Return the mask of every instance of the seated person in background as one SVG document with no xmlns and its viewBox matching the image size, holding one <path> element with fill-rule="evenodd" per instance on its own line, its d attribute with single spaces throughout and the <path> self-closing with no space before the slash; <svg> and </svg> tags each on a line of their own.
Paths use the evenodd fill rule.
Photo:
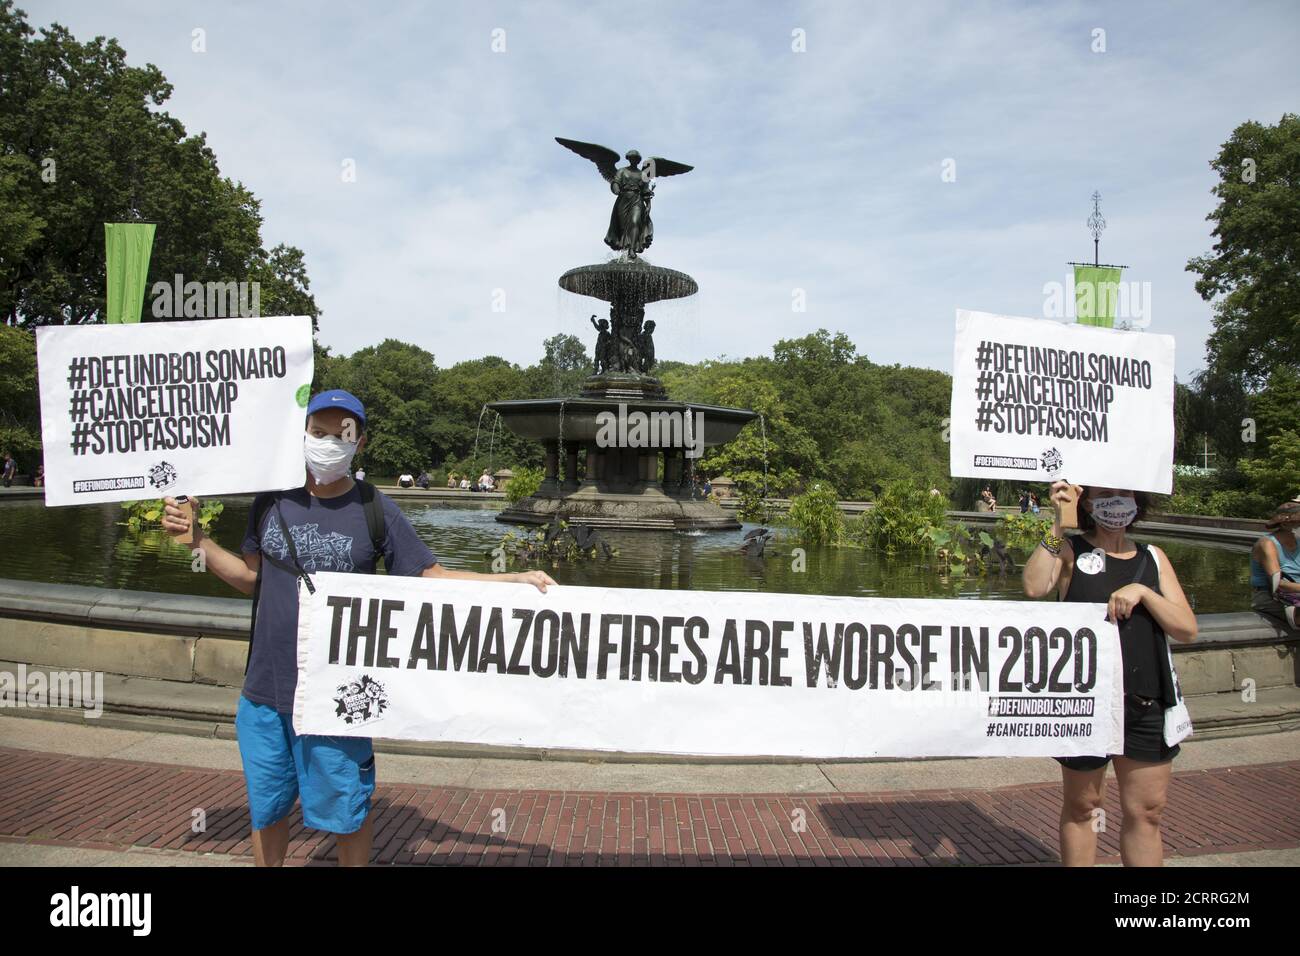
<svg viewBox="0 0 1300 956">
<path fill-rule="evenodd" d="M 459 483 L 460 490 L 470 490 L 470 480 L 466 477 L 462 477 Z"/>
<path fill-rule="evenodd" d="M 1300 501 L 1293 500 L 1279 505 L 1274 515 L 1266 523 L 1267 534 L 1258 539 L 1252 549 L 1250 567 L 1253 592 L 1252 609 L 1272 622 L 1282 626 L 1290 635 L 1300 634 L 1300 623 L 1297 619 L 1297 607 L 1300 603 L 1300 546 L 1296 538 L 1296 528 L 1300 526 Z"/>
<path fill-rule="evenodd" d="M 430 480 L 426 470 L 422 469 L 416 480 L 416 485 L 422 489 L 427 490 L 430 484 Z"/>
<path fill-rule="evenodd" d="M 415 481 L 413 476 L 408 472 L 404 472 L 399 476 L 398 483 L 399 487 L 404 488 L 410 488 L 414 486 Z"/>
<path fill-rule="evenodd" d="M 34 479 L 34 487 L 44 487 L 44 467 L 41 463 L 37 468 Z"/>
<path fill-rule="evenodd" d="M 494 490 L 494 479 L 485 469 L 478 481 L 478 490 L 483 491 L 490 491 Z"/>
<path fill-rule="evenodd" d="M 447 489 L 455 489 L 457 486 L 457 480 L 455 472 L 450 472 L 448 476 L 447 485 Z"/>
</svg>

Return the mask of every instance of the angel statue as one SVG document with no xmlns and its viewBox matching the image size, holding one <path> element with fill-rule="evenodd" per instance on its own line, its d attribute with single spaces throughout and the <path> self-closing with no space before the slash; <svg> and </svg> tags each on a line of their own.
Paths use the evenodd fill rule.
<svg viewBox="0 0 1300 956">
<path fill-rule="evenodd" d="M 657 177 L 681 174 L 691 171 L 694 167 L 658 157 L 652 157 L 643 163 L 640 153 L 633 148 L 626 153 L 627 166 L 616 168 L 619 157 L 614 150 L 602 146 L 556 137 L 558 143 L 594 163 L 616 197 L 605 242 L 611 248 L 617 251 L 627 250 L 628 259 L 634 259 L 650 245 L 653 239 L 653 224 L 650 217 L 650 206 L 654 192 L 653 180 Z"/>
</svg>

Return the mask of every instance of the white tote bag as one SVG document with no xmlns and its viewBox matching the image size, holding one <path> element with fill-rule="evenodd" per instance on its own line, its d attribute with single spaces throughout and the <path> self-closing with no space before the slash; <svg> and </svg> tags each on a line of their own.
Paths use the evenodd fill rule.
<svg viewBox="0 0 1300 956">
<path fill-rule="evenodd" d="M 1164 710 L 1164 737 L 1165 745 L 1171 748 L 1193 734 L 1192 721 L 1181 690 L 1181 685 L 1175 668 L 1171 650 L 1166 643 L 1169 669 L 1174 689 L 1176 704 Z M 1158 578 L 1161 567 L 1160 561 L 1155 551 L 1148 549 L 1157 566 Z"/>
</svg>

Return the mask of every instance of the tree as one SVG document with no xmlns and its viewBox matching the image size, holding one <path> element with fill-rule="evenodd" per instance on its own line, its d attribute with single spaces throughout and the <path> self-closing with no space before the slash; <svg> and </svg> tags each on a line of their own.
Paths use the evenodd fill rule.
<svg viewBox="0 0 1300 956">
<path fill-rule="evenodd" d="M 362 349 L 347 359 L 330 360 L 321 384 L 323 388 L 342 388 L 355 394 L 367 408 L 367 448 L 357 463 L 376 475 L 396 475 L 407 469 L 418 470 L 429 463 L 433 450 L 433 406 L 430 386 L 436 375 L 434 356 L 421 348 L 388 338 L 378 346 Z"/>
<path fill-rule="evenodd" d="M 1251 482 L 1254 490 L 1274 503 L 1291 498 L 1300 493 L 1300 425 L 1297 421 L 1297 412 L 1300 408 L 1300 373 L 1293 369 L 1280 366 L 1270 375 L 1267 386 L 1251 401 L 1251 411 L 1256 422 L 1259 449 L 1257 455 L 1239 462 L 1240 469 Z"/>
<path fill-rule="evenodd" d="M 0 453 L 7 451 L 13 454 L 25 470 L 31 467 L 40 448 L 39 398 L 37 389 L 36 358 L 34 336 L 26 330 L 0 326 Z"/>
<path fill-rule="evenodd" d="M 222 177 L 204 135 L 189 136 L 180 122 L 160 108 L 173 90 L 156 66 L 128 67 L 124 50 L 115 40 L 100 37 L 83 44 L 57 23 L 37 35 L 11 0 L 0 0 L 0 62 L 5 66 L 0 97 L 0 311 L 7 323 L 27 326 L 102 321 L 106 289 L 103 223 L 147 219 L 158 222 L 148 280 L 171 282 L 176 274 L 197 282 L 261 281 L 263 305 L 316 316 L 299 250 L 282 245 L 268 254 L 261 248 L 259 202 L 244 186 Z"/>
<path fill-rule="evenodd" d="M 1239 125 L 1211 164 L 1221 179 L 1213 191 L 1220 203 L 1206 218 L 1215 223 L 1213 253 L 1191 259 L 1186 269 L 1200 275 L 1195 288 L 1206 301 L 1215 300 L 1214 330 L 1207 343 L 1207 359 L 1212 375 L 1237 379 L 1247 389 L 1260 385 L 1277 365 L 1300 367 L 1300 116 L 1287 113 L 1272 127 L 1252 121 Z"/>
</svg>

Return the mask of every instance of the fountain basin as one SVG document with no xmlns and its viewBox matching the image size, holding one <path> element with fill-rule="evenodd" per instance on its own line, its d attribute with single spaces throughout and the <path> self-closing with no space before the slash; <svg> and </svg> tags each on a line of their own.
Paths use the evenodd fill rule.
<svg viewBox="0 0 1300 956">
<path fill-rule="evenodd" d="M 595 444 L 601 427 L 597 417 L 604 411 L 619 415 L 620 404 L 630 414 L 638 411 L 650 415 L 698 413 L 703 419 L 703 444 L 706 448 L 724 444 L 734 439 L 745 425 L 759 416 L 751 410 L 664 400 L 630 398 L 626 401 L 598 398 L 567 398 L 535 399 L 489 402 L 486 407 L 501 414 L 504 423 L 513 433 L 527 439 L 542 441 L 559 441 L 562 425 L 564 442 Z M 683 442 L 658 447 L 683 448 Z"/>
<path fill-rule="evenodd" d="M 587 397 L 501 401 L 487 404 L 501 415 L 505 426 L 521 437 L 542 442 L 545 448 L 545 477 L 536 494 L 506 507 L 497 520 L 509 523 L 544 524 L 556 519 L 598 527 L 656 530 L 722 530 L 740 527 L 735 516 L 701 494 L 693 471 L 698 451 L 730 442 L 758 414 L 752 410 L 605 394 Z"/>
<path fill-rule="evenodd" d="M 690 296 L 698 292 L 698 285 L 693 278 L 682 272 L 649 264 L 641 260 L 614 259 L 608 262 L 577 267 L 563 274 L 558 281 L 560 287 L 570 292 L 600 299 L 607 302 L 628 301 L 641 304 Z"/>
</svg>

